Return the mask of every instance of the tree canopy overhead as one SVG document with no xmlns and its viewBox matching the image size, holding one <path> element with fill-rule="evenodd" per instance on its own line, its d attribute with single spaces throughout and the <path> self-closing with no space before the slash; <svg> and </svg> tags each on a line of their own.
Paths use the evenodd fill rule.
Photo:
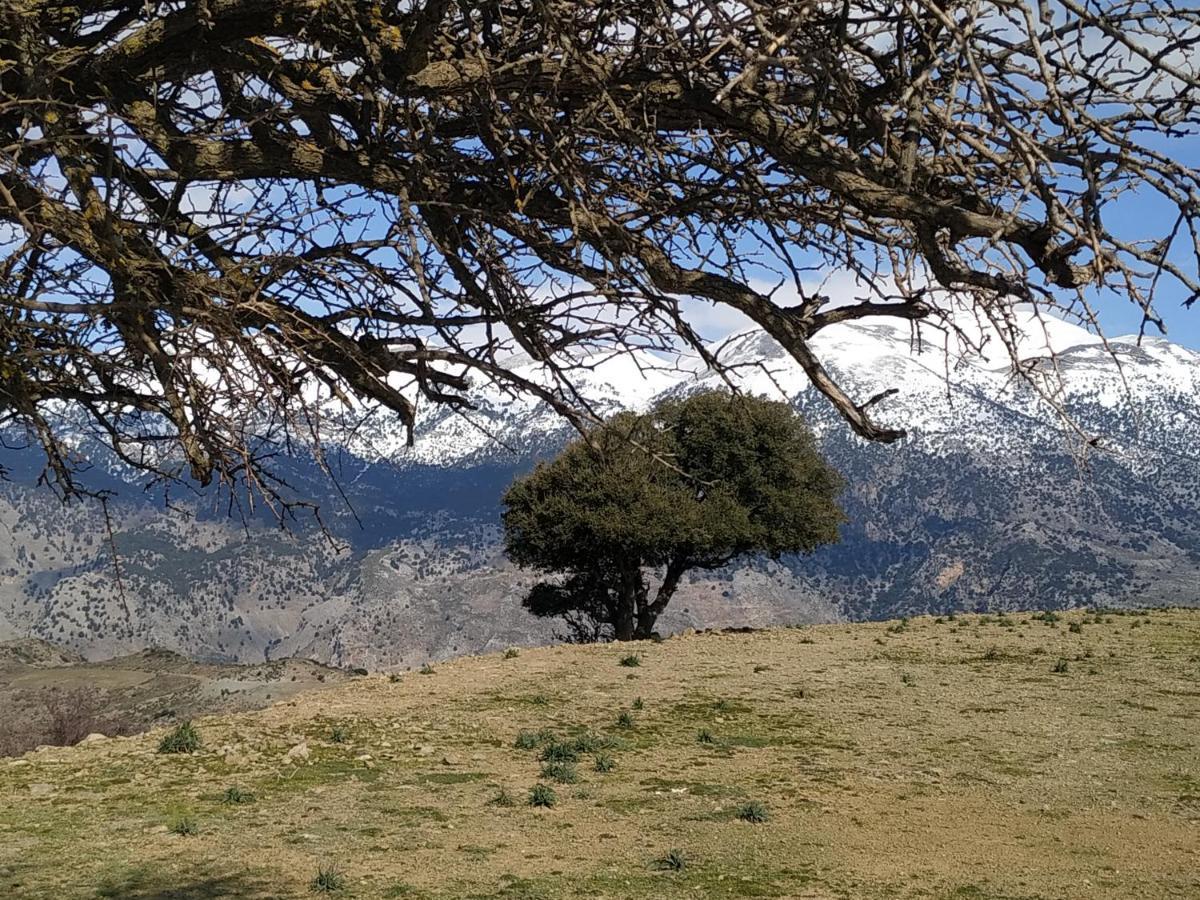
<svg viewBox="0 0 1200 900">
<path fill-rule="evenodd" d="M 537 615 L 564 618 L 577 637 L 648 638 L 688 570 L 717 569 L 745 556 L 804 553 L 837 540 L 844 515 L 837 502 L 843 480 L 822 458 L 804 421 L 786 403 L 711 391 L 661 402 L 646 414 L 619 413 L 513 484 L 504 496 L 505 553 L 519 565 L 566 578 L 536 584 L 524 605 Z"/>
<path fill-rule="evenodd" d="M 1200 10 L 1172 0 L 504 0 L 184 0 L 6 0 L 0 7 L 0 421 L 45 449 L 52 478 L 69 491 L 74 462 L 57 417 L 113 447 L 132 464 L 171 477 L 182 466 L 201 482 L 259 477 L 262 457 L 292 441 L 321 446 L 323 397 L 355 399 L 393 411 L 411 428 L 419 402 L 468 409 L 478 377 L 537 394 L 582 425 L 590 414 L 571 386 L 580 359 L 601 348 L 689 346 L 711 358 L 689 322 L 689 302 L 706 301 L 738 310 L 781 343 L 860 436 L 888 442 L 903 435 L 902 424 L 876 422 L 871 397 L 852 396 L 833 380 L 809 342 L 825 326 L 870 315 L 938 320 L 932 288 L 953 289 L 1006 336 L 1014 303 L 1087 311 L 1103 291 L 1117 291 L 1154 321 L 1153 296 L 1166 285 L 1189 302 L 1197 295 L 1198 174 L 1181 149 L 1198 127 Z M 846 268 L 866 277 L 865 295 L 840 306 L 810 287 L 815 271 Z M 546 363 L 552 378 L 534 385 L 501 364 L 516 348 Z M 1132 231 L 1119 213 L 1130 191 L 1142 194 L 1153 218 Z"/>
</svg>

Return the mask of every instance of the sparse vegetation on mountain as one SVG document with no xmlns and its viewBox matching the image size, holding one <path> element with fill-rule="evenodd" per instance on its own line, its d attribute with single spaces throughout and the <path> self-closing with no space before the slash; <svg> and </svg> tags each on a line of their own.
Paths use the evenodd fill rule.
<svg viewBox="0 0 1200 900">
<path fill-rule="evenodd" d="M 535 615 L 562 618 L 576 639 L 646 639 L 689 570 L 715 570 L 755 553 L 771 557 L 805 552 L 836 541 L 844 516 L 837 502 L 843 480 L 822 458 L 804 421 L 785 403 L 710 391 L 661 402 L 646 414 L 620 413 L 512 485 L 504 496 L 505 549 L 511 560 L 544 573 L 563 573 L 564 579 L 535 584 L 523 602 Z M 623 657 L 621 665 L 635 665 L 636 655 Z"/>
</svg>

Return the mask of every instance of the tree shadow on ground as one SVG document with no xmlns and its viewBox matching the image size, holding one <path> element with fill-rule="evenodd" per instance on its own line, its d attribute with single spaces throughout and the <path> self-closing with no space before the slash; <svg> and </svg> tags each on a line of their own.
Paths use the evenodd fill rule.
<svg viewBox="0 0 1200 900">
<path fill-rule="evenodd" d="M 196 871 L 179 872 L 166 869 L 152 869 L 146 868 L 105 879 L 97 889 L 95 896 L 104 900 L 219 900 L 277 900 L 294 894 L 277 884 L 271 885 L 261 878 L 245 874 L 218 874 Z"/>
</svg>

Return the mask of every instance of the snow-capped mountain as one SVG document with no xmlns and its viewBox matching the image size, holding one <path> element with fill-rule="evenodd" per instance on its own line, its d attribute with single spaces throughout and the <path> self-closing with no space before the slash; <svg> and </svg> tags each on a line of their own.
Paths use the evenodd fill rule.
<svg viewBox="0 0 1200 900">
<path fill-rule="evenodd" d="M 965 337 L 951 336 L 945 328 L 914 328 L 907 322 L 880 318 L 826 327 L 813 341 L 814 349 L 855 397 L 865 398 L 895 387 L 899 392 L 876 406 L 876 418 L 908 429 L 912 441 L 936 452 L 950 442 L 994 450 L 1035 437 L 1064 443 L 1076 429 L 1076 440 L 1099 436 L 1106 451 L 1118 453 L 1146 443 L 1179 449 L 1191 445 L 1200 421 L 1200 354 L 1164 340 L 1129 336 L 1105 340 L 1074 324 L 1027 313 L 1017 320 L 1019 358 L 1042 390 L 1015 376 L 1013 360 L 996 333 L 962 314 L 950 322 Z M 362 458 L 386 459 L 397 465 L 451 466 L 521 455 L 545 447 L 549 436 L 563 436 L 569 429 L 559 415 L 532 397 L 486 383 L 472 396 L 478 409 L 463 413 L 436 408 L 421 418 L 414 447 L 408 447 L 395 423 L 384 415 L 346 442 L 349 449 Z M 670 392 L 724 387 L 722 376 L 706 370 L 697 359 L 636 351 L 583 358 L 574 364 L 573 381 L 596 411 L 604 415 L 618 409 L 643 410 Z M 777 343 L 762 331 L 748 331 L 710 345 L 742 390 L 807 405 L 818 429 L 839 427 L 830 411 L 823 410 L 805 374 Z M 1100 410 L 1129 415 L 1140 428 L 1111 435 L 1090 433 L 1087 428 Z M 520 377 L 544 384 L 552 383 L 540 365 L 524 357 L 513 357 L 510 367 Z M 991 427 L 1014 414 L 1026 417 L 1025 428 L 1014 434 Z"/>
<path fill-rule="evenodd" d="M 909 429 L 899 445 L 877 446 L 855 438 L 782 349 L 760 331 L 736 335 L 711 346 L 744 391 L 788 399 L 809 417 L 826 453 L 850 481 L 843 542 L 804 559 L 749 564 L 687 584 L 669 614 L 666 627 L 886 616 L 933 610 L 1022 608 L 1082 604 L 1200 604 L 1200 354 L 1163 340 L 1102 339 L 1068 322 L 1027 314 L 1018 326 L 1017 357 L 1041 388 L 1013 375 L 1012 359 L 996 331 L 960 314 L 940 330 L 883 318 L 828 327 L 813 341 L 815 351 L 854 398 L 898 389 L 871 410 L 879 421 Z M 317 535 L 232 525 L 201 496 L 172 509 L 126 482 L 116 509 L 118 565 L 114 567 L 98 510 L 64 509 L 22 480 L 22 459 L 5 456 L 15 482 L 0 488 L 0 522 L 12 535 L 11 547 L 0 546 L 0 638 L 29 634 L 69 643 L 95 655 L 157 643 L 192 654 L 243 660 L 290 654 L 368 666 L 418 664 L 428 658 L 549 638 L 552 628 L 523 613 L 518 602 L 531 577 L 507 566 L 498 550 L 499 495 L 513 476 L 572 436 L 562 418 L 537 400 L 493 384 L 479 384 L 473 411 L 422 410 L 412 448 L 395 422 L 381 413 L 348 435 L 331 454 L 350 507 L 312 466 L 293 460 L 288 480 L 323 504 L 331 527 L 348 546 L 340 551 Z M 694 359 L 637 352 L 575 360 L 574 384 L 597 413 L 646 408 L 661 397 L 724 383 Z M 516 356 L 508 364 L 519 376 L 549 385 L 553 380 L 535 361 Z"/>
</svg>

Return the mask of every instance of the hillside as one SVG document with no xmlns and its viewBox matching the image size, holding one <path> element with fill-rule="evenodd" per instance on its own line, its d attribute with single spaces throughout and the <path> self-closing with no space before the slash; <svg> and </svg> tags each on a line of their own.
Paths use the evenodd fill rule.
<svg viewBox="0 0 1200 900">
<path fill-rule="evenodd" d="M 712 346 L 750 392 L 787 397 L 813 422 L 824 452 L 849 480 L 843 542 L 808 557 L 752 563 L 688 580 L 662 622 L 664 629 L 873 619 L 961 610 L 979 612 L 1077 605 L 1195 605 L 1200 595 L 1200 354 L 1163 340 L 1113 339 L 1106 347 L 1085 330 L 1055 319 L 1025 321 L 1027 362 L 1048 370 L 1047 349 L 1057 352 L 1056 402 L 1099 443 L 1084 455 L 1055 410 L 1014 378 L 996 344 L 971 318 L 954 321 L 988 352 L 959 360 L 932 328 L 915 335 L 902 323 L 866 320 L 828 328 L 813 344 L 857 397 L 899 388 L 877 407 L 880 420 L 909 426 L 911 436 L 898 446 L 869 445 L 853 437 L 778 344 L 754 332 Z M 3 452 L 11 478 L 0 490 L 0 638 L 39 636 L 97 659 L 159 645 L 194 657 L 245 663 L 296 655 L 345 666 L 418 668 L 427 661 L 550 641 L 555 627 L 525 614 L 519 602 L 531 579 L 505 563 L 498 540 L 499 497 L 509 482 L 569 436 L 562 420 L 544 405 L 485 384 L 477 392 L 478 409 L 464 415 L 430 407 L 418 422 L 416 445 L 408 449 L 394 420 L 383 415 L 333 441 L 330 460 L 345 496 L 302 459 L 280 462 L 298 495 L 319 501 L 338 547 L 300 523 L 290 535 L 262 516 L 230 521 L 228 498 L 180 488 L 167 499 L 159 486 L 149 490 L 85 440 L 79 447 L 94 456 L 93 486 L 110 490 L 122 593 L 99 507 L 62 504 L 34 486 L 40 465 L 30 454 Z M 694 361 L 643 354 L 580 361 L 585 393 L 603 413 L 720 383 Z M 531 381 L 546 378 L 531 361 L 514 356 L 510 366 Z"/>
<path fill-rule="evenodd" d="M 28 639 L 0 643 L 0 757 L 17 754 L 42 744 L 72 742 L 92 732 L 133 733 L 153 726 L 202 714 L 257 709 L 324 685 L 349 681 L 353 674 L 298 658 L 242 666 L 199 663 L 169 651 L 154 649 L 92 663 L 55 645 Z"/>
<path fill-rule="evenodd" d="M 636 898 L 640 897 L 941 898 L 960 900 L 1058 898 L 1200 897 L 1200 612 L 1175 610 L 1129 614 L 1013 615 L 687 635 L 656 644 L 553 647 L 460 660 L 396 677 L 375 676 L 301 695 L 263 711 L 200 719 L 203 750 L 193 755 L 157 755 L 162 732 L 43 751 L 0 764 L 0 894 L 32 900 L 71 898 L 306 898 L 320 866 L 337 866 L 345 887 L 333 895 L 360 898 Z M 573 785 L 538 774 L 549 736 L 580 755 Z M 548 809 L 528 805 L 529 790 L 540 781 L 553 787 L 558 801 Z M 762 823 L 738 818 L 753 801 L 762 804 Z M 221 802 L 229 787 L 254 795 L 241 804 Z M 613 762 L 610 771 L 595 771 L 597 753 Z M 659 865 L 675 849 L 683 868 Z M 619 664 L 631 652 L 640 665 Z"/>
</svg>

